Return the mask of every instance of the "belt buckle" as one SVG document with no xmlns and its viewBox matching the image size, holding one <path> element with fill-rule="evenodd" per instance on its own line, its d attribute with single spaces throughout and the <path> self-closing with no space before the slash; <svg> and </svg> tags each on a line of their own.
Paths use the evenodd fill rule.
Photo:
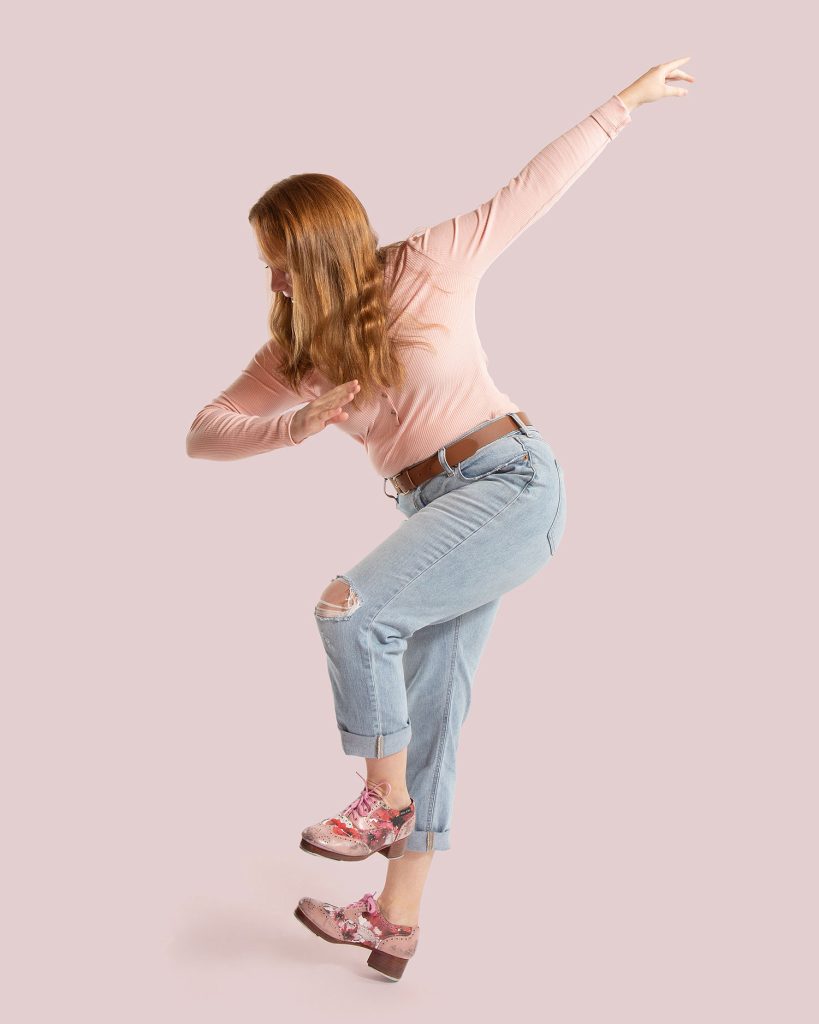
<svg viewBox="0 0 819 1024">
<path fill-rule="evenodd" d="M 406 475 L 410 485 L 400 492 L 402 493 L 408 493 L 416 487 L 419 486 L 413 482 L 411 474 L 410 469 L 404 469 L 397 475 L 399 476 Z M 398 486 L 396 484 L 396 489 Z"/>
<path fill-rule="evenodd" d="M 407 493 L 408 489 L 403 487 L 399 480 L 405 470 L 401 470 L 401 471 L 388 479 L 397 493 L 402 494 Z"/>
<path fill-rule="evenodd" d="M 414 482 L 411 475 L 411 470 L 416 468 L 421 463 L 415 463 L 413 466 L 403 469 L 397 474 L 389 479 L 395 489 L 400 493 L 408 493 L 420 485 Z M 409 487 L 403 487 L 397 478 L 406 475 L 409 482 Z"/>
</svg>

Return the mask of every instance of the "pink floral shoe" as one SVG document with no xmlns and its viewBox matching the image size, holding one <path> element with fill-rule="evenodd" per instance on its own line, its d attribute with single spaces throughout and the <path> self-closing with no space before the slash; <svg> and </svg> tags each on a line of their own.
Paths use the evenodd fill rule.
<svg viewBox="0 0 819 1024">
<path fill-rule="evenodd" d="M 302 923 L 316 934 L 330 942 L 357 945 L 372 951 L 367 961 L 368 965 L 394 980 L 400 979 L 408 961 L 414 954 L 418 944 L 420 925 L 412 926 L 395 924 L 384 917 L 373 893 L 366 893 L 361 899 L 342 907 L 307 897 L 300 899 L 294 914 Z"/>
<path fill-rule="evenodd" d="M 414 829 L 416 816 L 414 800 L 404 809 L 393 809 L 385 801 L 392 787 L 389 783 L 368 783 L 360 773 L 356 772 L 365 784 L 361 794 L 339 813 L 307 827 L 302 832 L 300 848 L 310 853 L 338 860 L 361 861 L 376 853 L 380 853 L 391 860 L 404 855 L 408 837 Z"/>
</svg>

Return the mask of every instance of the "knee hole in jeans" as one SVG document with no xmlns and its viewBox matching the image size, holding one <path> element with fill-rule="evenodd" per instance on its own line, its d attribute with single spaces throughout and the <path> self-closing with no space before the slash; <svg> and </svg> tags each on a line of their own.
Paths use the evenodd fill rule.
<svg viewBox="0 0 819 1024">
<path fill-rule="evenodd" d="M 326 587 L 314 609 L 314 614 L 320 618 L 346 618 L 353 614 L 362 604 L 359 597 L 350 584 L 343 576 L 336 576 Z"/>
</svg>

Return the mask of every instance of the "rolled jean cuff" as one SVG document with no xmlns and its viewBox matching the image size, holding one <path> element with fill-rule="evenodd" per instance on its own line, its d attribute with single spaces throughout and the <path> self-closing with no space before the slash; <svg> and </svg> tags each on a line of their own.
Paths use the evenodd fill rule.
<svg viewBox="0 0 819 1024">
<path fill-rule="evenodd" d="M 449 850 L 451 845 L 451 830 L 437 831 L 416 829 L 408 836 L 406 850 L 413 852 L 427 852 L 431 850 Z"/>
<path fill-rule="evenodd" d="M 343 729 L 339 729 L 343 749 L 345 753 L 370 758 L 381 758 L 397 753 L 409 745 L 412 733 L 411 725 L 409 724 L 399 731 L 384 735 L 368 736 L 351 733 Z"/>
</svg>

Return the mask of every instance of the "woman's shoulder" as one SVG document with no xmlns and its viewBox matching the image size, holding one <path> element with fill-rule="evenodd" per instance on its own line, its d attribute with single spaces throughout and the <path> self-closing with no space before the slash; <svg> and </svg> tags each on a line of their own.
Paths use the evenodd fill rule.
<svg viewBox="0 0 819 1024">
<path fill-rule="evenodd" d="M 454 267 L 433 258 L 426 250 L 424 242 L 429 229 L 422 227 L 414 230 L 408 235 L 396 241 L 384 245 L 379 248 L 384 264 L 385 276 L 396 282 L 403 277 L 439 280 L 443 278 L 448 279 L 461 276 Z"/>
</svg>

